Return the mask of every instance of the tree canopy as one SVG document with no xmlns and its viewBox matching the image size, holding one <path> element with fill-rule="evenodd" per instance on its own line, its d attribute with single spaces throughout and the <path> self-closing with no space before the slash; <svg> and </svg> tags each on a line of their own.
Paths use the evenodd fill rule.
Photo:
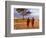
<svg viewBox="0 0 46 38">
<path fill-rule="evenodd" d="M 16 11 L 18 11 L 20 14 L 20 12 L 25 10 L 25 8 L 17 8 Z"/>
</svg>

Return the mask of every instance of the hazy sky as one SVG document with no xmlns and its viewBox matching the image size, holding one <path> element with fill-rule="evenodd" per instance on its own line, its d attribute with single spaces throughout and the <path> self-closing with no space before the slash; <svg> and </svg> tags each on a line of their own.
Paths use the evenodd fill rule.
<svg viewBox="0 0 46 38">
<path fill-rule="evenodd" d="M 24 18 L 28 18 L 29 16 L 29 18 L 33 17 L 37 17 L 38 19 L 39 15 L 39 9 L 35 9 L 29 8 L 31 9 L 27 9 L 31 12 L 31 14 L 24 16 Z M 23 16 L 24 15 L 19 15 L 21 14 L 17 12 L 15 7 L 14 12 L 14 17 L 17 18 L 23 18 Z"/>
</svg>

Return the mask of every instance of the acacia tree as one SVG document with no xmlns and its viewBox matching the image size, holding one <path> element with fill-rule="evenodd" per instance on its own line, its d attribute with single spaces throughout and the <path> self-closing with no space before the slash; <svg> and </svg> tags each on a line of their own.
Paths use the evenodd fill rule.
<svg viewBox="0 0 46 38">
<path fill-rule="evenodd" d="M 19 14 L 20 12 L 22 16 L 23 14 L 23 18 L 24 20 L 24 16 L 31 13 L 30 11 L 26 11 L 29 9 L 21 8 L 17 8 L 16 10 Z"/>
</svg>

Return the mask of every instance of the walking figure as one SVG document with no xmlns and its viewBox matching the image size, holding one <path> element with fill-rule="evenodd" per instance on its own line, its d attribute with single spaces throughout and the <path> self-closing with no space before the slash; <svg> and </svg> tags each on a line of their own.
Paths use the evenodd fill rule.
<svg viewBox="0 0 46 38">
<path fill-rule="evenodd" d="M 30 19 L 28 17 L 27 22 L 27 27 L 29 27 Z"/>
<path fill-rule="evenodd" d="M 32 27 L 34 27 L 34 17 L 32 17 Z"/>
</svg>

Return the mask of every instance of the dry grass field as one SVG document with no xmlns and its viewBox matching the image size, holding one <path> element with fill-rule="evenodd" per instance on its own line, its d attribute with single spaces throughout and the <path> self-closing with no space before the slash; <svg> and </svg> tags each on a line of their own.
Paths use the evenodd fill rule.
<svg viewBox="0 0 46 38">
<path fill-rule="evenodd" d="M 30 19 L 29 27 L 27 27 L 27 19 L 22 20 L 24 19 L 14 19 L 14 29 L 38 29 L 39 27 L 39 20 L 37 19 L 35 19 L 33 27 L 32 26 L 32 19 Z"/>
</svg>

